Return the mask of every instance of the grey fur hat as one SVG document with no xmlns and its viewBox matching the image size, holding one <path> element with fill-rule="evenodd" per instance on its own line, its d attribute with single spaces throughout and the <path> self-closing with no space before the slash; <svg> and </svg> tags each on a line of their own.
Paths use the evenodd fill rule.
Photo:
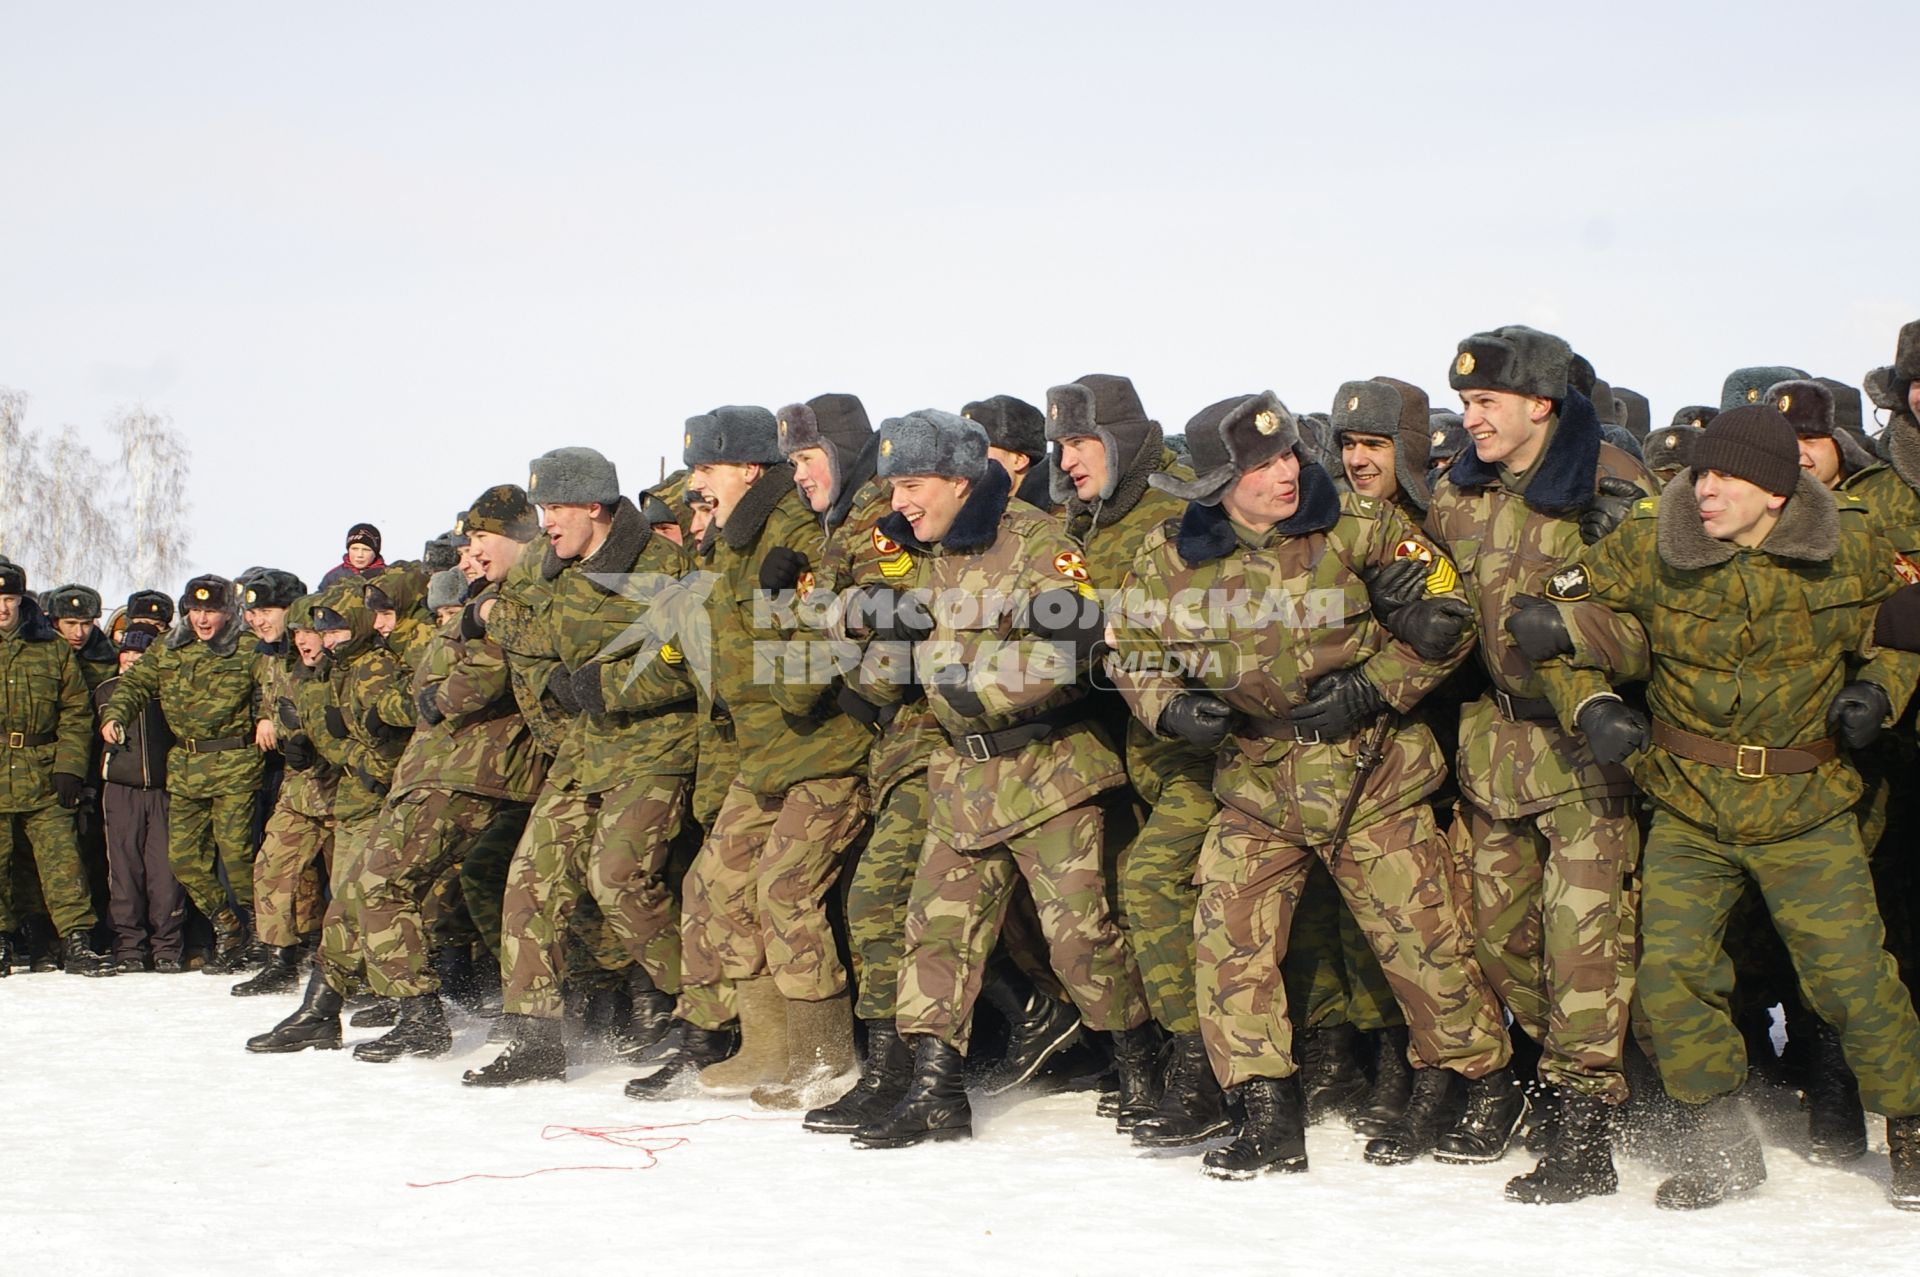
<svg viewBox="0 0 1920 1277">
<path fill-rule="evenodd" d="M 464 602 L 468 583 L 466 579 L 458 570 L 449 568 L 437 572 L 429 579 L 426 600 L 429 609 L 436 610 L 442 607 L 457 606 Z"/>
<path fill-rule="evenodd" d="M 1602 426 L 1617 426 L 1621 424 L 1624 406 L 1616 397 L 1610 385 L 1603 380 L 1596 378 L 1590 391 L 1584 392 L 1594 405 L 1596 414 Z"/>
<path fill-rule="evenodd" d="M 690 466 L 709 464 L 772 465 L 784 460 L 774 413 L 760 406 L 726 405 L 686 419 L 683 446 L 683 464 Z"/>
<path fill-rule="evenodd" d="M 805 402 L 786 405 L 777 414 L 777 439 L 782 455 L 790 459 L 795 452 L 808 448 L 821 448 L 827 456 L 834 496 L 839 496 L 844 477 L 874 434 L 864 406 L 855 395 L 829 392 Z"/>
<path fill-rule="evenodd" d="M 308 593 L 306 584 L 292 572 L 276 569 L 263 569 L 251 577 L 241 589 L 241 599 L 243 608 L 287 608 L 295 600 Z"/>
<path fill-rule="evenodd" d="M 981 425 L 986 432 L 991 446 L 1039 460 L 1047 454 L 1047 417 L 1040 409 L 1013 396 L 997 395 L 984 400 L 970 402 L 963 407 L 960 415 Z"/>
<path fill-rule="evenodd" d="M 1722 412 L 1738 407 L 1761 403 L 1768 389 L 1778 383 L 1791 380 L 1804 380 L 1810 376 L 1806 371 L 1788 366 L 1751 366 L 1737 369 L 1728 375 L 1723 384 L 1719 407 Z"/>
<path fill-rule="evenodd" d="M 1863 402 L 1860 390 L 1836 379 L 1816 376 L 1815 381 L 1829 390 L 1833 399 L 1835 428 L 1839 430 L 1849 432 L 1858 437 L 1865 437 Z"/>
<path fill-rule="evenodd" d="M 1435 408 L 1429 411 L 1428 455 L 1430 464 L 1443 461 L 1449 464 L 1470 446 L 1471 439 L 1465 428 L 1462 415 L 1451 410 Z"/>
<path fill-rule="evenodd" d="M 1617 415 L 1617 422 L 1638 439 L 1644 440 L 1651 430 L 1651 405 L 1647 397 L 1636 391 L 1616 386 L 1613 395 L 1623 411 Z"/>
<path fill-rule="evenodd" d="M 977 481 L 987 473 L 987 434 L 980 425 L 950 412 L 928 408 L 882 421 L 877 458 L 878 477 L 933 475 Z"/>
<path fill-rule="evenodd" d="M 1703 428 L 1719 413 L 1720 409 L 1706 405 L 1692 405 L 1683 408 L 1676 412 L 1670 424 L 1672 426 L 1687 426 L 1695 428 Z"/>
<path fill-rule="evenodd" d="M 1195 478 L 1186 482 L 1164 471 L 1149 475 L 1149 484 L 1174 497 L 1199 504 L 1215 505 L 1240 475 L 1292 450 L 1305 461 L 1298 422 L 1294 415 L 1272 391 L 1236 396 L 1205 407 L 1188 422 L 1185 432 Z"/>
<path fill-rule="evenodd" d="M 1909 388 L 1913 382 L 1920 379 L 1920 319 L 1904 324 L 1898 335 L 1889 389 L 1898 406 L 1898 410 L 1904 411 L 1908 406 Z"/>
<path fill-rule="evenodd" d="M 72 619 L 98 620 L 103 612 L 103 602 L 99 592 L 85 585 L 69 584 L 50 591 L 44 596 L 43 605 L 48 620 Z"/>
<path fill-rule="evenodd" d="M 1825 437 L 1834 441 L 1846 474 L 1855 473 L 1873 464 L 1875 459 L 1858 434 L 1841 429 L 1838 424 L 1836 399 L 1830 386 L 1820 379 L 1795 379 L 1778 383 L 1768 389 L 1762 402 L 1779 410 L 1791 423 L 1798 437 Z M 1858 405 L 1856 396 L 1854 407 L 1857 419 Z"/>
<path fill-rule="evenodd" d="M 1645 465 L 1658 476 L 1667 477 L 1692 464 L 1693 450 L 1701 434 L 1701 427 L 1683 424 L 1674 424 L 1649 433 L 1643 444 Z"/>
<path fill-rule="evenodd" d="M 421 561 L 423 567 L 431 572 L 437 572 L 455 567 L 459 559 L 459 547 L 454 543 L 452 531 L 428 540 L 424 545 Z"/>
<path fill-rule="evenodd" d="M 1109 374 L 1089 374 L 1048 390 L 1045 438 L 1054 443 L 1077 437 L 1096 437 L 1101 441 L 1107 461 L 1105 481 L 1098 500 L 1111 498 L 1150 430 L 1158 425 L 1148 418 L 1132 384 L 1127 377 Z M 1063 503 L 1073 494 L 1072 486 L 1058 466 L 1059 451 L 1055 448 L 1050 476 L 1053 499 Z"/>
<path fill-rule="evenodd" d="M 1574 351 L 1570 358 L 1568 368 L 1568 384 L 1585 397 L 1592 401 L 1597 380 L 1597 375 L 1593 365 L 1584 355 Z"/>
<path fill-rule="evenodd" d="M 1334 440 L 1330 415 L 1323 412 L 1304 412 L 1296 415 L 1296 427 L 1300 434 L 1303 459 L 1319 463 L 1332 475 L 1340 470 L 1339 448 Z"/>
<path fill-rule="evenodd" d="M 1384 437 L 1393 441 L 1396 479 L 1401 489 L 1422 511 L 1429 505 L 1431 495 L 1426 476 L 1430 442 L 1430 404 L 1424 391 L 1410 383 L 1379 376 L 1369 380 L 1344 383 L 1336 394 L 1330 419 L 1332 440 L 1338 447 L 1349 432 Z"/>
<path fill-rule="evenodd" d="M 531 461 L 526 493 L 533 503 L 581 505 L 597 503 L 610 508 L 621 498 L 616 466 L 598 451 L 585 447 L 564 447 L 549 451 Z"/>
<path fill-rule="evenodd" d="M 1449 384 L 1454 390 L 1487 389 L 1541 397 L 1558 402 L 1566 398 L 1574 353 L 1565 339 L 1521 325 L 1512 325 L 1472 335 L 1460 341 L 1449 374 Z"/>
<path fill-rule="evenodd" d="M 27 592 L 27 579 L 25 567 L 0 557 L 0 595 L 11 596 L 24 596 Z"/>
</svg>

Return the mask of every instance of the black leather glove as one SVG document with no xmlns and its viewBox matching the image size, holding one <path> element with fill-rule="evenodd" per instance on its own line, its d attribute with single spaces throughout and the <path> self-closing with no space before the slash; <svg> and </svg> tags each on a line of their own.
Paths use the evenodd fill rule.
<svg viewBox="0 0 1920 1277">
<path fill-rule="evenodd" d="M 325 712 L 325 724 L 328 734 L 335 740 L 344 741 L 350 739 L 350 731 L 344 715 L 338 706 L 329 705 Z"/>
<path fill-rule="evenodd" d="M 54 773 L 51 778 L 51 783 L 56 795 L 59 806 L 69 811 L 78 808 L 82 800 L 83 782 L 80 777 L 64 773 Z"/>
<path fill-rule="evenodd" d="M 1880 604 L 1876 619 L 1873 641 L 1876 645 L 1904 651 L 1920 651 L 1920 585 L 1906 585 L 1897 590 Z"/>
<path fill-rule="evenodd" d="M 937 692 L 957 714 L 967 718 L 976 718 L 984 715 L 985 707 L 978 695 L 968 684 L 968 672 L 965 666 L 958 664 L 949 664 L 932 672 L 930 690 Z"/>
<path fill-rule="evenodd" d="M 1619 764 L 1648 744 L 1649 726 L 1645 717 L 1618 699 L 1601 698 L 1589 702 L 1579 713 L 1576 724 L 1596 760 L 1605 764 Z"/>
<path fill-rule="evenodd" d="M 1288 718 L 1300 733 L 1317 733 L 1324 742 L 1343 739 L 1388 708 L 1384 698 L 1358 667 L 1327 674 L 1308 687 L 1308 700 L 1291 712 Z"/>
<path fill-rule="evenodd" d="M 1037 594 L 1026 606 L 1024 618 L 1026 628 L 1039 637 L 1049 641 L 1070 643 L 1073 647 L 1076 661 L 1085 661 L 1104 640 L 1106 622 L 1098 601 L 1084 596 L 1074 589 L 1054 589 Z"/>
<path fill-rule="evenodd" d="M 389 742 L 407 737 L 410 733 L 410 728 L 393 726 L 380 717 L 377 708 L 369 706 L 363 721 L 364 726 L 370 738 L 380 742 Z"/>
<path fill-rule="evenodd" d="M 572 679 L 572 695 L 581 712 L 593 714 L 607 713 L 601 678 L 603 666 L 591 662 L 574 672 Z"/>
<path fill-rule="evenodd" d="M 851 687 L 841 685 L 835 693 L 835 703 L 841 712 L 870 729 L 878 731 L 881 727 L 882 707 L 868 700 Z"/>
<path fill-rule="evenodd" d="M 788 547 L 777 546 L 768 551 L 759 568 L 758 582 L 761 589 L 772 594 L 791 590 L 796 587 L 803 573 L 809 569 L 810 563 L 805 555 Z"/>
<path fill-rule="evenodd" d="M 1423 598 L 1398 610 L 1381 622 L 1392 635 L 1411 646 L 1424 660 L 1439 661 L 1451 654 L 1471 627 L 1474 614 L 1473 608 L 1466 600 L 1455 597 L 1442 596 Z"/>
<path fill-rule="evenodd" d="M 421 722 L 434 727 L 444 721 L 446 716 L 437 704 L 437 690 L 433 687 L 422 687 L 415 693 L 414 702 L 416 710 Z"/>
<path fill-rule="evenodd" d="M 581 713 L 581 707 L 574 693 L 573 674 L 562 665 L 556 665 L 549 677 L 545 691 L 559 706 L 564 713 L 571 715 Z"/>
<path fill-rule="evenodd" d="M 1530 661 L 1538 662 L 1562 655 L 1571 655 L 1574 650 L 1573 642 L 1557 607 L 1543 598 L 1522 594 L 1513 597 L 1514 609 L 1505 622 L 1505 627 L 1515 644 Z"/>
<path fill-rule="evenodd" d="M 1623 521 L 1635 502 L 1649 495 L 1629 480 L 1609 476 L 1600 478 L 1596 485 L 1596 498 L 1579 516 L 1579 529 L 1582 540 L 1590 546 L 1612 531 Z"/>
<path fill-rule="evenodd" d="M 279 725 L 290 731 L 298 731 L 302 727 L 295 702 L 289 697 L 279 697 L 276 702 L 276 715 Z"/>
<path fill-rule="evenodd" d="M 379 780 L 363 767 L 356 766 L 352 769 L 354 777 L 365 789 L 374 794 L 384 797 L 390 792 L 391 786 L 390 782 Z"/>
<path fill-rule="evenodd" d="M 1883 723 L 1891 714 L 1891 703 L 1887 693 L 1875 683 L 1859 680 L 1847 684 L 1837 693 L 1828 710 L 1826 718 L 1829 729 L 1850 749 L 1859 750 L 1870 744 L 1880 733 Z"/>
<path fill-rule="evenodd" d="M 303 735 L 296 735 L 284 739 L 279 746 L 287 767 L 296 771 L 308 771 L 317 765 L 320 761 L 319 753 L 309 737 Z"/>
<path fill-rule="evenodd" d="M 929 638 L 933 630 L 933 619 L 923 598 L 916 593 L 899 591 L 884 586 L 872 585 L 848 593 L 845 618 L 848 631 L 864 631 L 877 641 L 919 642 Z"/>
<path fill-rule="evenodd" d="M 469 642 L 485 637 L 486 627 L 479 610 L 479 601 L 475 600 L 466 604 L 461 613 L 459 631 L 461 638 Z"/>
<path fill-rule="evenodd" d="M 1389 616 L 1425 597 L 1429 565 L 1415 558 L 1405 558 L 1374 570 L 1365 579 L 1373 612 L 1376 618 L 1384 624 Z"/>
<path fill-rule="evenodd" d="M 1158 729 L 1162 734 L 1176 737 L 1203 748 L 1216 748 L 1223 742 L 1228 732 L 1233 712 L 1232 708 L 1217 697 L 1204 693 L 1184 693 L 1171 700 L 1162 712 L 1158 724 Z"/>
</svg>

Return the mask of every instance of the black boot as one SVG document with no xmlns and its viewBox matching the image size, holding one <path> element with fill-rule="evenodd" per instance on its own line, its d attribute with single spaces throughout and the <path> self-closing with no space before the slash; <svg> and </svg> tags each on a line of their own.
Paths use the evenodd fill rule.
<svg viewBox="0 0 1920 1277">
<path fill-rule="evenodd" d="M 643 968 L 637 965 L 630 969 L 628 984 L 629 1014 L 625 1035 L 615 1052 L 630 1062 L 664 1038 L 673 1023 L 673 996 L 659 990 Z"/>
<path fill-rule="evenodd" d="M 1009 1023 L 1009 1036 L 1004 1058 L 980 1085 L 984 1095 L 1000 1095 L 1031 1080 L 1050 1059 L 1074 1044 L 1082 1034 L 1082 1022 L 1078 1009 L 1069 1002 L 1062 1002 L 1030 988 L 1023 996 L 1000 970 L 990 965 L 982 985 L 982 995 Z"/>
<path fill-rule="evenodd" d="M 1618 1180 L 1611 1153 L 1611 1119 L 1614 1108 L 1599 1097 L 1562 1092 L 1559 1099 L 1559 1114 L 1553 1142 L 1532 1172 L 1511 1179 L 1504 1189 L 1507 1200 L 1531 1204 L 1560 1204 L 1617 1192 Z"/>
<path fill-rule="evenodd" d="M 850 1134 L 866 1124 L 884 1117 L 905 1095 L 913 1077 L 913 1056 L 891 1018 L 867 1021 L 867 1050 L 863 1075 L 853 1089 L 834 1103 L 808 1112 L 801 1123 L 804 1130 L 817 1133 Z"/>
<path fill-rule="evenodd" d="M 1558 1088 L 1536 1082 L 1527 1088 L 1527 1111 L 1518 1132 L 1524 1147 L 1529 1154 L 1542 1155 L 1558 1142 L 1561 1120 L 1562 1094 Z"/>
<path fill-rule="evenodd" d="M 362 1028 L 388 1028 L 397 1024 L 398 1006 L 396 998 L 373 998 L 366 1006 L 354 1012 L 347 1021 L 349 1027 Z"/>
<path fill-rule="evenodd" d="M 1497 1161 L 1505 1155 L 1513 1134 L 1527 1112 L 1527 1090 L 1508 1067 L 1466 1083 L 1466 1108 L 1459 1121 L 1435 1142 L 1434 1155 L 1437 1161 L 1450 1164 L 1479 1164 Z"/>
<path fill-rule="evenodd" d="M 717 1029 L 705 1029 L 675 1018 L 666 1034 L 649 1053 L 659 1061 L 656 1071 L 626 1082 L 624 1093 L 630 1100 L 647 1101 L 673 1098 L 679 1092 L 696 1093 L 696 1075 L 700 1069 L 730 1058 L 740 1047 L 740 1034 L 736 1024 Z"/>
<path fill-rule="evenodd" d="M 235 974 L 248 969 L 250 938 L 246 923 L 239 915 L 230 910 L 213 920 L 215 935 L 214 951 L 202 961 L 202 974 L 215 975 Z"/>
<path fill-rule="evenodd" d="M 1809 1110 L 1809 1159 L 1819 1165 L 1837 1166 L 1864 1156 L 1868 1144 L 1864 1110 L 1856 1078 L 1845 1061 L 1840 1034 L 1834 1027 L 1809 1013 L 1815 1033 L 1809 1077 L 1804 1096 Z"/>
<path fill-rule="evenodd" d="M 1744 1115 L 1731 1097 L 1722 1096 L 1704 1105 L 1678 1104 L 1683 1132 L 1679 1171 L 1656 1189 L 1656 1205 L 1664 1209 L 1693 1210 L 1714 1206 L 1730 1196 L 1749 1191 L 1765 1181 L 1766 1175 L 1761 1145 L 1748 1126 Z"/>
<path fill-rule="evenodd" d="M 1458 1074 L 1446 1069 L 1430 1067 L 1416 1069 L 1409 1101 L 1399 1120 L 1379 1136 L 1368 1141 L 1363 1154 L 1368 1162 L 1380 1165 L 1397 1165 L 1411 1162 L 1431 1151 L 1439 1139 L 1456 1121 L 1461 1108 L 1462 1080 Z"/>
<path fill-rule="evenodd" d="M 474 960 L 471 945 L 459 944 L 441 948 L 432 953 L 432 964 L 438 976 L 441 994 L 463 1009 L 471 1013 L 477 1009 L 485 993 L 478 966 Z"/>
<path fill-rule="evenodd" d="M 1265 1171 L 1304 1172 L 1308 1167 L 1305 1139 L 1305 1118 L 1297 1076 L 1286 1078 L 1256 1078 L 1232 1089 L 1244 1113 L 1237 1136 L 1226 1146 L 1210 1151 L 1202 1159 L 1202 1173 L 1215 1179 L 1248 1180 Z"/>
<path fill-rule="evenodd" d="M 907 1147 L 925 1141 L 941 1141 L 970 1138 L 972 1134 L 970 1106 L 964 1084 L 964 1058 L 960 1052 L 933 1035 L 914 1038 L 912 1074 L 905 1094 L 887 1114 L 859 1127 L 852 1137 L 853 1147 L 871 1149 Z"/>
<path fill-rule="evenodd" d="M 0 931 L 0 978 L 4 978 L 10 975 L 14 954 L 11 935 Z"/>
<path fill-rule="evenodd" d="M 299 978 L 299 965 L 305 951 L 297 943 L 289 946 L 269 946 L 266 963 L 256 975 L 233 985 L 229 992 L 234 996 L 246 997 L 287 991 L 297 986 Z"/>
<path fill-rule="evenodd" d="M 633 1051 L 629 1035 L 629 1028 L 632 1006 L 623 973 L 617 983 L 594 983 L 585 991 L 581 1030 L 586 1041 L 606 1053 L 616 1056 Z"/>
<path fill-rule="evenodd" d="M 1297 1035 L 1298 1072 L 1307 1122 L 1313 1123 L 1328 1115 L 1344 1113 L 1365 1100 L 1370 1086 L 1358 1056 L 1359 1033 L 1351 1024 L 1343 1023 L 1322 1028 L 1302 1030 Z"/>
<path fill-rule="evenodd" d="M 1889 1189 L 1890 1201 L 1897 1209 L 1920 1212 L 1920 1115 L 1887 1119 L 1887 1133 L 1892 1174 Z"/>
<path fill-rule="evenodd" d="M 464 1085 L 493 1088 L 539 1081 L 565 1081 L 567 1067 L 563 1020 L 517 1015 L 514 1035 L 494 1061 L 478 1069 L 465 1071 L 462 1080 Z"/>
<path fill-rule="evenodd" d="M 437 1058 L 451 1050 L 452 1037 L 438 992 L 400 998 L 396 1026 L 379 1038 L 358 1044 L 354 1049 L 354 1058 L 371 1062 L 389 1062 L 403 1055 Z"/>
<path fill-rule="evenodd" d="M 1175 1035 L 1158 1106 L 1132 1126 L 1132 1142 L 1137 1146 L 1151 1148 L 1180 1148 L 1202 1143 L 1233 1129 L 1224 1094 L 1213 1072 L 1199 1032 Z"/>
<path fill-rule="evenodd" d="M 1129 1133 L 1138 1122 L 1153 1114 L 1160 1100 L 1160 1061 L 1162 1038 L 1157 1024 L 1150 1020 L 1137 1027 L 1111 1033 L 1115 1065 L 1119 1080 L 1118 1114 L 1115 1125 L 1120 1133 Z"/>
<path fill-rule="evenodd" d="M 268 1032 L 250 1039 L 246 1045 L 247 1051 L 257 1053 L 288 1053 L 305 1049 L 338 1049 L 341 1045 L 340 1011 L 344 999 L 327 984 L 318 963 L 310 967 L 310 977 L 299 1007 Z"/>
<path fill-rule="evenodd" d="M 1382 1135 L 1402 1116 L 1410 1099 L 1415 1072 L 1408 1062 L 1409 1034 L 1406 1026 L 1394 1026 L 1374 1032 L 1374 1061 L 1373 1080 L 1367 1096 L 1348 1118 L 1349 1124 L 1356 1134 L 1369 1139 Z"/>
<path fill-rule="evenodd" d="M 94 977 L 110 977 L 118 974 L 117 966 L 110 956 L 98 952 L 91 946 L 86 929 L 76 928 L 68 933 L 64 939 L 63 968 L 66 973 Z"/>
</svg>

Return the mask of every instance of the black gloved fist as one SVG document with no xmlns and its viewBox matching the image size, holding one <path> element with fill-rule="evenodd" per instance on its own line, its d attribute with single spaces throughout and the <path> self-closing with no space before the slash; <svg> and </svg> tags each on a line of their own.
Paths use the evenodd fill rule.
<svg viewBox="0 0 1920 1277">
<path fill-rule="evenodd" d="M 1207 693 L 1184 693 L 1171 700 L 1162 712 L 1158 724 L 1158 730 L 1162 734 L 1179 738 L 1202 748 L 1214 748 L 1220 745 L 1228 733 L 1233 711 L 1224 701 Z"/>
<path fill-rule="evenodd" d="M 1873 642 L 1877 645 L 1904 651 L 1920 651 L 1920 585 L 1906 585 L 1897 590 L 1880 604 L 1876 619 Z"/>
<path fill-rule="evenodd" d="M 325 724 L 328 734 L 335 740 L 344 741 L 350 739 L 350 731 L 344 715 L 338 706 L 329 705 L 325 712 Z"/>
<path fill-rule="evenodd" d="M 1538 662 L 1562 655 L 1572 655 L 1574 647 L 1570 634 L 1556 606 L 1541 597 L 1523 594 L 1513 597 L 1514 610 L 1503 624 L 1515 644 L 1530 661 Z"/>
<path fill-rule="evenodd" d="M 572 697 L 581 712 L 593 714 L 607 713 L 601 678 L 603 667 L 596 663 L 589 663 L 573 673 L 572 680 Z"/>
<path fill-rule="evenodd" d="M 985 713 L 985 707 L 979 696 L 968 684 L 968 672 L 965 666 L 958 664 L 948 664 L 932 672 L 929 690 L 936 691 L 958 715 L 967 718 L 979 718 Z"/>
<path fill-rule="evenodd" d="M 1106 627 L 1105 617 L 1097 599 L 1087 598 L 1074 589 L 1063 588 L 1044 591 L 1031 599 L 1024 609 L 1024 625 L 1034 634 L 1049 641 L 1072 644 L 1076 661 L 1087 659 L 1103 641 Z"/>
<path fill-rule="evenodd" d="M 446 716 L 437 704 L 437 690 L 433 687 L 422 687 L 416 691 L 414 699 L 415 708 L 421 722 L 429 726 L 435 726 L 444 721 Z"/>
<path fill-rule="evenodd" d="M 363 721 L 366 730 L 370 738 L 376 741 L 387 742 L 406 738 L 410 733 L 410 728 L 393 726 L 380 717 L 377 708 L 369 706 Z"/>
<path fill-rule="evenodd" d="M 82 801 L 83 782 L 80 777 L 64 773 L 54 773 L 51 778 L 52 787 L 55 792 L 59 806 L 69 811 L 78 807 Z"/>
<path fill-rule="evenodd" d="M 1447 596 L 1423 598 L 1398 610 L 1382 623 L 1390 633 L 1413 648 L 1418 655 L 1429 661 L 1440 661 L 1451 654 L 1471 628 L 1474 615 L 1472 606 L 1464 599 Z"/>
<path fill-rule="evenodd" d="M 1827 726 L 1849 749 L 1858 750 L 1868 746 L 1879 734 L 1883 723 L 1891 714 L 1890 698 L 1879 685 L 1861 680 L 1848 683 L 1836 695 L 1827 712 Z"/>
<path fill-rule="evenodd" d="M 1374 570 L 1364 578 L 1375 618 L 1384 623 L 1390 615 L 1425 597 L 1429 566 L 1416 558 L 1404 558 Z"/>
<path fill-rule="evenodd" d="M 468 641 L 474 641 L 483 638 L 486 633 L 486 624 L 480 613 L 480 602 L 476 600 L 466 604 L 460 616 L 459 633 L 461 638 Z"/>
<path fill-rule="evenodd" d="M 562 665 L 556 665 L 549 677 L 545 691 L 566 714 L 577 714 L 581 712 L 581 707 L 574 692 L 573 675 Z"/>
<path fill-rule="evenodd" d="M 1649 724 L 1645 717 L 1619 699 L 1601 698 L 1589 702 L 1579 713 L 1576 724 L 1596 760 L 1604 764 L 1619 764 L 1647 745 L 1649 738 Z"/>
<path fill-rule="evenodd" d="M 290 731 L 299 731 L 301 724 L 296 705 L 290 697 L 279 697 L 276 702 L 276 715 L 279 725 Z"/>
<path fill-rule="evenodd" d="M 905 592 L 878 585 L 871 585 L 848 593 L 845 620 L 849 633 L 864 632 L 877 641 L 919 642 L 929 638 L 933 630 L 933 619 L 922 596 L 913 592 Z"/>
<path fill-rule="evenodd" d="M 296 735 L 284 739 L 279 746 L 287 767 L 296 771 L 306 771 L 312 769 L 320 760 L 319 754 L 311 739 L 304 735 Z"/>
<path fill-rule="evenodd" d="M 760 566 L 758 576 L 759 587 L 766 592 L 777 593 L 791 590 L 796 587 L 803 573 L 809 569 L 810 563 L 805 555 L 788 547 L 776 546 L 767 553 Z"/>
<path fill-rule="evenodd" d="M 868 700 L 853 688 L 843 685 L 835 693 L 835 703 L 841 712 L 870 729 L 880 730 L 882 707 Z"/>
<path fill-rule="evenodd" d="M 1317 680 L 1308 687 L 1308 700 L 1290 713 L 1289 720 L 1300 734 L 1316 733 L 1324 742 L 1344 739 L 1365 723 L 1375 718 L 1388 707 L 1382 695 L 1357 667 L 1334 672 Z"/>
<path fill-rule="evenodd" d="M 1595 500 L 1579 515 L 1579 530 L 1583 541 L 1590 546 L 1615 529 L 1624 519 L 1636 501 L 1649 495 L 1631 481 L 1614 477 L 1602 477 L 1597 482 Z"/>
<path fill-rule="evenodd" d="M 391 786 L 390 782 L 381 780 L 377 778 L 365 768 L 356 766 L 352 770 L 355 778 L 368 792 L 384 797 L 390 792 Z"/>
</svg>

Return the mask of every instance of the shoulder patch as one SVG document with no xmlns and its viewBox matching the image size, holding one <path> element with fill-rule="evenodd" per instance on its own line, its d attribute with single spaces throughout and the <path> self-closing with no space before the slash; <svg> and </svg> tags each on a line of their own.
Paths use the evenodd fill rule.
<svg viewBox="0 0 1920 1277">
<path fill-rule="evenodd" d="M 1638 517 L 1649 517 L 1657 514 L 1658 504 L 1658 497 L 1647 497 L 1636 501 L 1633 506 L 1633 514 Z"/>
<path fill-rule="evenodd" d="M 1065 551 L 1055 556 L 1054 565 L 1056 572 L 1077 582 L 1087 582 L 1089 577 L 1084 558 L 1078 551 Z"/>
<path fill-rule="evenodd" d="M 891 555 L 899 552 L 901 548 L 900 544 L 889 537 L 877 526 L 872 529 L 871 537 L 873 546 L 876 552 L 882 555 Z"/>
<path fill-rule="evenodd" d="M 1379 500 L 1350 492 L 1343 494 L 1341 505 L 1345 512 L 1362 517 L 1377 518 L 1380 512 L 1380 504 Z"/>
<path fill-rule="evenodd" d="M 1590 597 L 1591 584 L 1584 566 L 1576 564 L 1554 574 L 1549 580 L 1545 596 L 1549 601 L 1566 602 L 1582 601 Z"/>
<path fill-rule="evenodd" d="M 1896 573 L 1904 583 L 1911 585 L 1920 584 L 1920 565 L 1916 565 L 1908 556 L 1903 553 L 1895 551 L 1893 566 Z"/>
</svg>

